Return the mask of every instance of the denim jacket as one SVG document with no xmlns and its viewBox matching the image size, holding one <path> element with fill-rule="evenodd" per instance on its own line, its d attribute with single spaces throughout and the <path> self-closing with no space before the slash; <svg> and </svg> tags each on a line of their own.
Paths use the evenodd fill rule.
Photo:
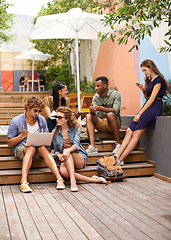
<svg viewBox="0 0 171 240">
<path fill-rule="evenodd" d="M 22 133 L 22 131 L 23 125 L 26 130 L 27 130 L 27 125 L 25 117 L 26 112 L 23 114 L 21 114 L 13 118 L 10 122 L 7 135 L 8 138 L 12 138 L 16 137 Z M 43 132 L 45 132 L 47 129 L 47 125 L 46 121 L 44 117 L 40 115 L 38 115 L 37 119 L 39 127 L 39 131 L 41 132 L 43 128 Z M 24 143 L 26 143 L 27 137 L 26 137 L 20 141 L 20 142 L 13 146 L 13 149 L 14 153 L 17 151 L 18 147 Z"/>
<path fill-rule="evenodd" d="M 80 135 L 81 129 L 79 128 L 75 128 L 69 127 L 68 130 L 68 136 L 71 142 L 72 146 L 75 146 L 78 152 L 79 151 L 80 151 L 87 155 L 87 153 L 80 143 Z M 63 149 L 63 137 L 61 131 L 61 127 L 59 127 L 58 131 L 54 136 L 52 141 L 53 141 L 54 150 L 55 152 L 55 157 L 57 153 L 61 153 L 62 155 Z"/>
</svg>

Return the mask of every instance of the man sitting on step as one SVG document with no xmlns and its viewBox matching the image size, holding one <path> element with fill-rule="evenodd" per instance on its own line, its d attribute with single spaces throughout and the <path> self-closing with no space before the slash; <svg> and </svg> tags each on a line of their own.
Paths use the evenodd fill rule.
<svg viewBox="0 0 171 240">
<path fill-rule="evenodd" d="M 23 160 L 22 165 L 22 172 L 20 188 L 21 192 L 31 192 L 32 190 L 29 185 L 27 181 L 28 173 L 32 163 L 32 160 L 40 159 L 42 156 L 46 164 L 51 170 L 57 178 L 57 189 L 64 189 L 65 187 L 63 180 L 59 172 L 56 164 L 53 158 L 45 146 L 36 147 L 34 146 L 26 146 L 26 142 L 28 133 L 45 132 L 47 131 L 47 126 L 45 118 L 43 116 L 39 115 L 44 107 L 44 105 L 40 98 L 34 96 L 29 98 L 25 105 L 26 112 L 15 117 L 11 120 L 9 126 L 7 135 L 8 139 L 7 143 L 9 147 L 13 147 L 14 154 L 18 159 Z"/>
<path fill-rule="evenodd" d="M 108 80 L 106 77 L 102 76 L 103 77 L 98 77 L 95 81 L 95 87 L 96 93 L 92 99 L 92 103 L 89 109 L 90 109 L 89 114 L 86 115 L 86 125 L 87 131 L 89 138 L 90 144 L 86 151 L 87 151 L 88 155 L 96 153 L 98 153 L 98 150 L 95 144 L 95 128 L 96 130 L 105 132 L 105 131 L 109 132 L 113 132 L 117 142 L 116 146 L 113 152 L 115 154 L 119 148 L 121 143 L 120 140 L 119 129 L 121 126 L 120 111 L 121 101 L 121 97 L 119 92 L 115 90 L 112 90 L 108 89 Z"/>
</svg>

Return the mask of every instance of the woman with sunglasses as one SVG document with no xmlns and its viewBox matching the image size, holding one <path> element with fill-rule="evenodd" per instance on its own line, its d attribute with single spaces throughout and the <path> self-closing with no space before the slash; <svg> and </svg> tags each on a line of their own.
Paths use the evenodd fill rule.
<svg viewBox="0 0 171 240">
<path fill-rule="evenodd" d="M 65 106 L 70 107 L 70 100 L 67 96 L 68 91 L 67 88 L 66 84 L 63 82 L 56 82 L 52 88 L 52 96 L 45 97 L 44 100 L 45 107 L 44 108 L 46 117 L 48 120 L 47 124 L 50 132 L 55 128 L 56 124 L 56 120 L 54 119 L 50 119 L 49 117 L 53 110 L 55 110 L 59 107 L 61 106 Z"/>
<path fill-rule="evenodd" d="M 60 107 L 57 109 L 56 120 L 57 124 L 54 131 L 53 144 L 55 153 L 55 157 L 59 158 L 57 164 L 60 169 L 60 173 L 65 177 L 70 179 L 70 186 L 71 184 L 70 191 L 78 191 L 78 187 L 76 181 L 76 180 L 81 181 L 99 183 L 106 183 L 106 181 L 103 177 L 93 176 L 92 178 L 84 176 L 80 174 L 75 172 L 75 169 L 83 169 L 86 167 L 86 163 L 88 159 L 88 155 L 84 148 L 80 145 L 80 127 L 77 120 L 75 116 L 72 112 L 70 108 L 64 107 Z"/>
<path fill-rule="evenodd" d="M 148 128 L 150 128 L 154 129 L 155 124 L 157 116 L 161 116 L 163 109 L 163 104 L 162 99 L 164 95 L 169 89 L 168 85 L 162 74 L 160 72 L 153 61 L 147 59 L 142 62 L 140 68 L 141 66 L 141 69 L 145 75 L 145 87 L 141 84 L 136 82 L 136 84 L 142 91 L 146 100 L 143 106 L 131 122 L 126 132 L 126 135 L 121 145 L 121 146 L 115 155 L 115 158 L 118 158 L 119 162 L 120 162 L 122 166 L 124 164 L 123 160 L 128 156 L 135 147 L 144 131 Z"/>
</svg>

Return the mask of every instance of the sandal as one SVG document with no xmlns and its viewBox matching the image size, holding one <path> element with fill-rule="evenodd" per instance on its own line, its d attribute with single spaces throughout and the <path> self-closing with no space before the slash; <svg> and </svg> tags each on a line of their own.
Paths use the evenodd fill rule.
<svg viewBox="0 0 171 240">
<path fill-rule="evenodd" d="M 64 180 L 61 178 L 60 177 L 57 181 L 57 187 L 56 185 L 57 190 L 61 190 L 65 189 L 65 187 Z"/>
<path fill-rule="evenodd" d="M 99 179 L 103 184 L 107 184 L 107 182 L 105 178 L 94 175 L 90 178 L 92 178 Z"/>
</svg>

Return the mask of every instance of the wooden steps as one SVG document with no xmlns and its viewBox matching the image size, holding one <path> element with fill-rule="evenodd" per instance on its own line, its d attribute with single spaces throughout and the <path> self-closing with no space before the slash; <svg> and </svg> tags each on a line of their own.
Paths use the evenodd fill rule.
<svg viewBox="0 0 171 240">
<path fill-rule="evenodd" d="M 21 174 L 22 161 L 19 160 L 14 157 L 13 154 L 12 148 L 8 147 L 5 143 L 0 146 L 0 184 L 15 184 L 20 182 Z M 136 150 L 131 152 L 131 153 L 125 160 L 125 164 L 123 168 L 126 177 L 134 176 L 147 176 L 154 175 L 155 169 L 154 165 L 146 162 L 146 152 L 143 150 Z M 33 162 L 32 166 L 29 172 L 29 182 L 48 182 L 55 181 L 55 177 L 51 171 L 46 167 L 44 160 L 38 160 Z M 99 158 L 105 155 L 112 155 L 113 146 L 109 152 L 104 150 L 109 149 L 109 144 L 103 144 L 103 151 L 98 153 L 99 154 L 94 154 L 88 157 L 88 161 L 86 169 L 76 171 L 82 174 L 90 177 L 94 175 L 100 175 L 97 167 L 96 162 Z M 83 147 L 87 148 L 87 144 L 83 144 Z M 98 144 L 100 148 L 102 144 Z"/>
<path fill-rule="evenodd" d="M 99 152 L 98 155 L 102 156 L 104 152 L 109 152 L 111 154 L 115 147 L 115 143 L 114 142 L 116 141 L 112 141 L 112 143 L 96 143 L 96 147 L 97 146 Z M 7 156 L 13 155 L 13 152 L 12 147 L 8 147 L 8 146 L 5 141 L 6 138 L 7 140 L 7 137 L 4 137 L 4 139 L 2 138 L 0 139 L 3 139 L 3 144 L 0 145 L 0 156 L 4 156 L 9 155 Z M 88 144 L 84 143 L 82 145 L 86 151 Z M 136 150 L 138 149 L 138 145 L 135 149 Z"/>
<path fill-rule="evenodd" d="M 9 156 L 6 155 L 2 156 L 1 154 L 0 161 L 0 169 L 6 170 L 9 169 L 14 169 L 21 168 L 22 166 L 22 161 L 14 157 L 13 155 Z M 130 155 L 125 159 L 125 163 L 136 163 L 145 162 L 146 160 L 146 152 L 140 151 L 132 151 Z M 112 153 L 110 152 L 100 152 L 102 153 L 95 154 L 91 156 L 88 157 L 88 161 L 87 166 L 89 166 L 96 165 L 96 161 L 100 158 L 105 155 L 112 155 Z M 33 161 L 32 168 L 41 168 L 46 167 L 46 165 L 43 159 L 41 160 L 39 160 Z M 13 151 L 9 152 L 12 153 L 12 152 Z"/>
<path fill-rule="evenodd" d="M 22 161 L 15 158 L 13 152 L 12 148 L 8 147 L 7 142 L 7 138 L 6 134 L 7 130 L 7 126 L 5 126 L 3 131 L 1 126 L 0 143 L 0 184 L 17 184 L 20 182 L 21 176 Z M 9 125 L 11 118 L 24 112 L 24 102 L 31 96 L 35 95 L 43 97 L 50 95 L 49 92 L 45 93 L 30 93 L 0 93 L 0 125 Z M 155 169 L 154 164 L 146 160 L 146 153 L 144 149 L 139 149 L 137 144 L 135 149 L 131 153 L 125 160 L 125 164 L 123 168 L 126 177 L 147 176 L 154 175 Z M 96 162 L 99 158 L 105 155 L 112 155 L 112 152 L 115 147 L 115 139 L 113 133 L 101 132 L 95 132 L 96 136 L 100 138 L 101 142 L 97 142 L 96 144 L 98 148 L 98 154 L 95 154 L 88 157 L 88 161 L 86 169 L 76 171 L 82 174 L 90 177 L 94 175 L 100 175 L 97 167 Z M 53 173 L 46 167 L 44 160 L 38 160 L 33 162 L 32 166 L 29 172 L 28 180 L 30 183 L 45 182 L 51 182 L 55 181 L 55 177 Z M 120 130 L 120 136 L 122 140 L 125 135 L 126 131 L 126 127 L 122 127 Z M 88 147 L 87 143 L 82 144 L 85 149 Z M 49 146 L 48 148 L 49 152 L 51 150 Z"/>
<path fill-rule="evenodd" d="M 23 107 L 21 108 L 1 108 L 0 110 L 0 114 L 9 113 L 9 114 L 14 113 L 18 112 L 17 113 L 19 114 L 24 113 L 25 109 Z"/>
<path fill-rule="evenodd" d="M 0 102 L 0 108 L 6 108 L 8 111 L 8 108 L 15 108 L 13 109 L 18 108 L 24 108 L 24 102 L 19 102 L 13 103 L 15 102 L 9 103 L 4 102 L 6 103 L 2 102 Z"/>
<path fill-rule="evenodd" d="M 10 121 L 13 117 L 18 115 L 22 113 L 24 113 L 25 109 L 24 108 L 24 104 L 28 98 L 29 98 L 34 95 L 34 96 L 38 96 L 41 98 L 43 98 L 50 95 L 49 91 L 45 92 L 40 92 L 42 93 L 34 92 L 14 92 L 16 93 L 8 92 L 1 92 L 0 95 L 0 125 L 9 125 Z"/>
<path fill-rule="evenodd" d="M 123 170 L 126 177 L 147 176 L 154 175 L 155 169 L 153 164 L 149 164 L 145 162 L 146 163 L 132 163 L 126 164 L 123 166 Z M 31 168 L 29 172 L 28 180 L 30 183 L 47 182 L 51 182 L 56 180 L 54 175 L 49 168 Z M 19 184 L 21 177 L 21 169 L 17 169 L 13 170 L 0 170 L 0 184 Z M 96 166 L 88 166 L 83 170 L 79 170 L 75 171 L 77 172 L 90 177 L 94 175 L 99 175 L 98 167 Z"/>
<path fill-rule="evenodd" d="M 18 116 L 18 113 L 0 113 L 0 119 L 11 119 L 16 116 Z M 6 109 L 6 111 L 7 111 L 7 110 Z M 24 112 L 24 111 L 23 110 L 23 112 Z"/>
</svg>

